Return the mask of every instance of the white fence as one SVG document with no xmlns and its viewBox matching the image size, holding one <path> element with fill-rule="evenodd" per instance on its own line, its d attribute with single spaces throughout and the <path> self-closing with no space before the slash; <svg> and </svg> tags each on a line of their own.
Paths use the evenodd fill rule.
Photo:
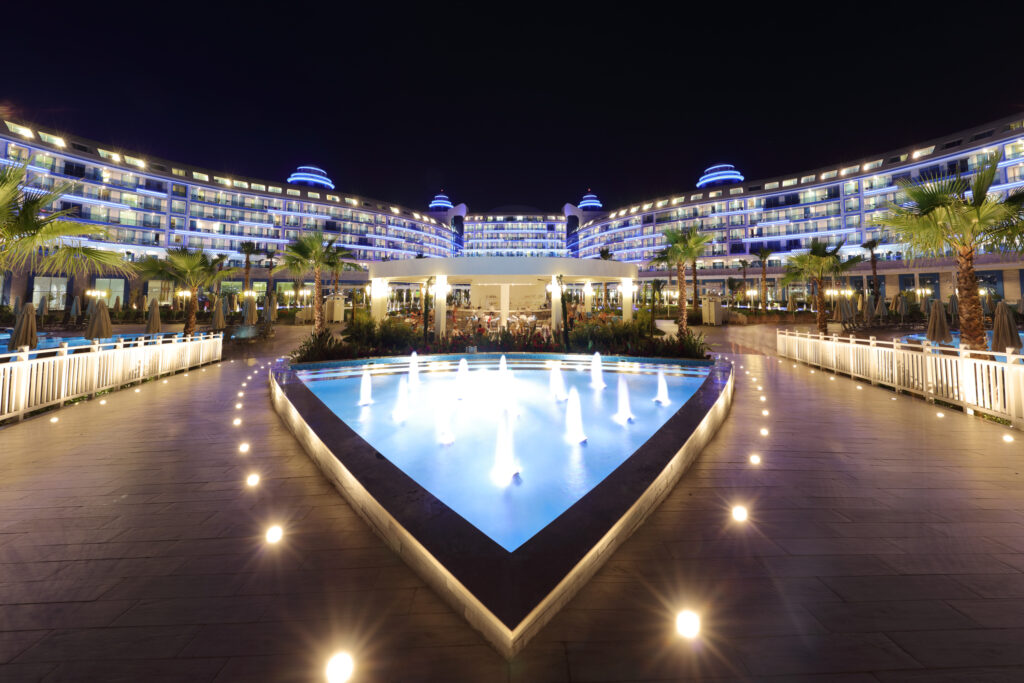
<svg viewBox="0 0 1024 683">
<path fill-rule="evenodd" d="M 963 407 L 969 415 L 977 411 L 1009 420 L 1015 428 L 1024 429 L 1024 356 L 1003 353 L 968 351 L 939 346 L 862 339 L 778 330 L 777 335 L 777 351 L 781 356 L 893 388 L 898 392 L 917 394 L 931 401 L 937 400 Z"/>
<path fill-rule="evenodd" d="M 53 349 L 28 351 L 26 346 L 20 352 L 0 354 L 0 421 L 15 418 L 21 420 L 27 413 L 73 399 L 212 362 L 221 359 L 223 338 L 221 333 L 176 338 L 171 336 L 145 340 L 120 341 L 70 348 L 65 344 Z"/>
</svg>

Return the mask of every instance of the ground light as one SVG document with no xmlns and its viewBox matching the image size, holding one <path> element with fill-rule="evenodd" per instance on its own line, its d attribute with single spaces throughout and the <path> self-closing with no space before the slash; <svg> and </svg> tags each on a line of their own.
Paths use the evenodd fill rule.
<svg viewBox="0 0 1024 683">
<path fill-rule="evenodd" d="M 768 416 L 769 415 L 769 411 L 767 409 L 763 409 L 760 413 L 764 416 Z"/>
<path fill-rule="evenodd" d="M 767 436 L 769 433 L 768 429 L 766 428 L 761 428 L 760 430 L 760 434 L 763 436 Z"/>
<path fill-rule="evenodd" d="M 139 388 L 135 388 L 137 389 L 134 389 L 135 394 L 136 393 L 140 393 L 141 390 Z"/>
<path fill-rule="evenodd" d="M 280 541 L 283 536 L 283 531 L 281 527 L 277 525 L 269 527 L 266 533 L 265 538 L 268 543 L 274 544 Z"/>
<path fill-rule="evenodd" d="M 107 401 L 106 399 L 101 399 L 100 401 L 100 405 L 106 405 Z"/>
<path fill-rule="evenodd" d="M 52 423 L 57 423 L 59 420 L 59 418 L 55 416 L 53 417 L 51 417 L 49 421 Z"/>
<path fill-rule="evenodd" d="M 760 395 L 760 401 L 764 402 L 766 401 L 766 397 L 762 395 L 761 397 Z"/>
<path fill-rule="evenodd" d="M 944 413 L 942 412 L 937 412 L 936 415 L 937 418 L 944 418 Z"/>
<path fill-rule="evenodd" d="M 248 442 L 244 442 L 240 444 L 239 445 L 238 450 L 242 453 L 246 453 L 250 451 L 250 446 Z"/>
<path fill-rule="evenodd" d="M 235 418 L 233 421 L 233 425 L 236 426 L 236 427 L 241 425 L 242 421 L 240 418 Z"/>
<path fill-rule="evenodd" d="M 238 397 L 242 397 L 244 396 L 244 392 L 239 391 L 237 394 Z"/>
<path fill-rule="evenodd" d="M 248 486 L 253 487 L 259 484 L 260 480 L 260 475 L 253 473 L 247 476 L 246 482 Z"/>
<path fill-rule="evenodd" d="M 1006 434 L 1005 433 L 1002 438 L 1004 442 L 1008 443 L 1012 443 L 1014 441 L 1014 437 L 1012 435 Z"/>
<path fill-rule="evenodd" d="M 757 454 L 752 454 L 749 459 L 750 463 L 756 465 L 760 464 L 761 462 L 761 457 Z"/>
<path fill-rule="evenodd" d="M 236 403 L 235 405 L 235 409 L 242 409 L 242 403 Z"/>
<path fill-rule="evenodd" d="M 683 610 L 677 614 L 676 621 L 676 629 L 679 635 L 688 639 L 694 639 L 699 635 L 701 623 L 699 615 L 690 610 Z"/>
<path fill-rule="evenodd" d="M 326 669 L 326 678 L 329 683 L 344 683 L 350 680 L 354 670 L 354 661 L 350 654 L 346 652 L 340 652 L 335 654 L 329 659 Z"/>
<path fill-rule="evenodd" d="M 739 521 L 746 521 L 748 517 L 748 513 L 747 509 L 743 506 L 734 506 L 731 513 L 734 520 Z"/>
</svg>

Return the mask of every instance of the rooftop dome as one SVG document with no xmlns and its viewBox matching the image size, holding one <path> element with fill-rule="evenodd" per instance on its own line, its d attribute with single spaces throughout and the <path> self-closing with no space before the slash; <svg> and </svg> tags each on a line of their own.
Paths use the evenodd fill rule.
<svg viewBox="0 0 1024 683">
<path fill-rule="evenodd" d="M 288 177 L 287 182 L 290 184 L 302 185 L 329 189 L 334 190 L 335 186 L 324 170 L 314 166 L 305 165 L 297 167 L 297 170 Z"/>
<path fill-rule="evenodd" d="M 588 189 L 588 192 L 583 197 L 578 206 L 579 209 L 586 210 L 600 210 L 603 206 L 597 196 Z"/>
<path fill-rule="evenodd" d="M 452 203 L 448 196 L 442 192 L 435 195 L 428 208 L 432 210 L 449 210 L 454 208 Z"/>
<path fill-rule="evenodd" d="M 739 183 L 744 180 L 744 176 L 731 164 L 716 164 L 706 169 L 696 185 L 699 188 L 717 185 Z"/>
</svg>

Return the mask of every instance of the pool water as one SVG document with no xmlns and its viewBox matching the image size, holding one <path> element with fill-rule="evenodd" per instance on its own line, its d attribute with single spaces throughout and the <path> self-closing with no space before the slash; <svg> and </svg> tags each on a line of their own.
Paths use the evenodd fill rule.
<svg viewBox="0 0 1024 683">
<path fill-rule="evenodd" d="M 708 375 L 709 366 L 680 363 L 602 361 L 604 388 L 592 387 L 591 356 L 508 356 L 506 370 L 501 370 L 499 356 L 471 355 L 462 373 L 458 372 L 459 357 L 417 359 L 418 372 L 410 372 L 409 358 L 365 366 L 357 363 L 323 369 L 297 371 L 298 376 L 321 401 L 375 449 L 442 502 L 511 553 L 575 503 L 633 454 L 694 394 Z M 551 367 L 557 359 L 567 394 L 578 393 L 578 412 L 572 398 L 560 400 L 552 394 Z M 585 441 L 577 444 L 566 438 L 566 411 L 580 414 Z M 633 419 L 621 419 L 618 378 L 623 378 Z M 671 403 L 665 406 L 653 400 L 658 392 L 660 368 Z M 372 404 L 359 406 L 363 382 L 370 384 Z"/>
<path fill-rule="evenodd" d="M 921 344 L 928 340 L 925 334 L 911 334 L 903 337 L 898 340 L 904 343 L 914 343 Z M 960 340 L 960 333 L 955 331 L 951 332 L 952 342 L 943 342 L 938 345 L 943 346 L 959 348 Z M 991 350 L 993 336 L 994 334 L 992 330 L 987 330 L 986 333 L 988 346 Z M 1023 344 L 1024 342 L 1024 333 L 1019 333 Z M 1005 351 L 1005 349 L 1000 349 L 997 351 Z"/>
</svg>

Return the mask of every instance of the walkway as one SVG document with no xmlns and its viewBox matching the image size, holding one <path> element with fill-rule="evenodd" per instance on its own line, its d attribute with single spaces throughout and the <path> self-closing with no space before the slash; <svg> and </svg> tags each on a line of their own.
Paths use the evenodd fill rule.
<svg viewBox="0 0 1024 683">
<path fill-rule="evenodd" d="M 0 430 L 0 681 L 317 681 L 329 653 L 344 648 L 355 654 L 360 680 L 497 681 L 775 680 L 784 681 L 1015 681 L 1024 679 L 1024 435 L 1007 445 L 1004 428 L 914 400 L 762 355 L 735 356 L 739 375 L 734 409 L 719 435 L 661 508 L 511 665 L 507 664 L 380 542 L 324 480 L 271 411 L 261 358 L 242 359 L 130 389 Z M 687 606 L 702 613 L 703 636 L 692 643 L 674 635 L 674 614 Z M 714 339 L 749 350 L 765 345 L 768 329 L 712 331 Z M 266 545 L 262 533 L 273 522 L 285 528 L 281 544 Z M 739 503 L 751 510 L 747 524 L 732 522 L 729 510 Z M 262 476 L 257 488 L 244 485 L 251 471 Z M 758 467 L 747 460 L 756 451 L 763 459 Z"/>
</svg>

